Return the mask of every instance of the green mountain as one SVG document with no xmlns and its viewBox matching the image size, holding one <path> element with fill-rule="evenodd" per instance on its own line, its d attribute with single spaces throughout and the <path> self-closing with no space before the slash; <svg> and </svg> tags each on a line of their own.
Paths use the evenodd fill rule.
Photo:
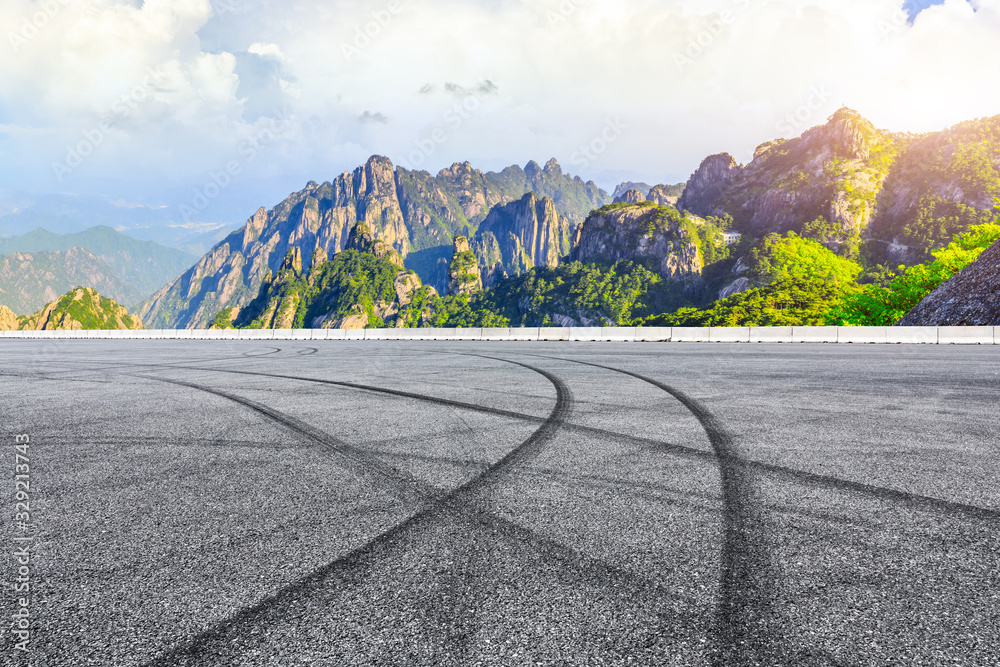
<svg viewBox="0 0 1000 667">
<path fill-rule="evenodd" d="M 945 131 L 920 135 L 900 134 L 878 129 L 854 111 L 842 108 L 822 127 L 813 128 L 796 139 L 771 141 L 758 147 L 750 165 L 740 166 L 728 153 L 708 157 L 689 180 L 677 206 L 703 216 L 731 216 L 737 231 L 760 238 L 768 233 L 803 232 L 809 226 L 823 232 L 820 240 L 829 247 L 851 257 L 865 253 L 869 264 L 884 263 L 891 266 L 926 259 L 928 251 L 975 224 L 988 222 L 995 198 L 1000 196 L 1000 117 L 967 122 Z"/>
<path fill-rule="evenodd" d="M 422 286 L 416 274 L 406 270 L 397 251 L 376 237 L 368 226 L 361 222 L 351 232 L 346 249 L 329 260 L 318 251 L 307 272 L 303 267 L 301 252 L 298 248 L 291 249 L 278 272 L 267 276 L 257 297 L 241 310 L 230 308 L 222 310 L 212 323 L 216 328 L 332 328 L 351 329 L 392 326 L 406 326 L 407 307 L 418 297 L 425 297 L 434 292 Z"/>
<path fill-rule="evenodd" d="M 468 163 L 457 164 L 434 175 L 395 168 L 387 158 L 374 156 L 363 166 L 322 185 L 312 182 L 270 211 L 260 209 L 244 227 L 227 237 L 177 280 L 157 292 L 141 310 L 144 320 L 157 327 L 205 327 L 222 308 L 243 308 L 258 295 L 268 272 L 277 273 L 291 249 L 299 248 L 306 272 L 317 249 L 330 258 L 345 249 L 351 229 L 360 221 L 368 225 L 377 238 L 394 247 L 407 264 L 428 283 L 444 288 L 447 283 L 447 265 L 455 235 L 471 236 L 496 205 L 519 199 L 531 191 L 551 199 L 557 211 L 571 220 L 582 221 L 590 211 L 608 202 L 608 195 L 594 184 L 564 174 L 554 159 L 542 167 L 532 161 L 524 168 L 510 167 L 498 173 L 476 171 Z"/>
<path fill-rule="evenodd" d="M 79 233 L 55 234 L 40 228 L 19 237 L 0 238 L 0 255 L 31 254 L 41 263 L 33 267 L 20 261 L 19 270 L 26 273 L 22 276 L 0 277 L 0 294 L 18 295 L 16 303 L 5 302 L 16 311 L 23 312 L 34 310 L 76 285 L 89 285 L 123 303 L 137 304 L 145 300 L 166 283 L 174 279 L 193 264 L 197 258 L 182 251 L 166 247 L 151 241 L 139 241 L 105 226 L 98 226 Z M 88 255 L 67 253 L 73 249 L 83 249 Z M 98 270 L 93 264 L 92 257 L 99 259 L 102 265 Z M 88 279 L 86 274 L 95 272 L 95 280 Z M 62 253 L 58 257 L 47 253 Z"/>
<path fill-rule="evenodd" d="M 137 296 L 102 259 L 83 249 L 74 248 L 64 252 L 15 253 L 8 255 L 0 255 L 0 303 L 19 313 L 33 312 L 78 285 L 92 286 L 102 292 L 127 303 Z"/>
<path fill-rule="evenodd" d="M 139 330 L 144 328 L 139 316 L 130 315 L 126 309 L 113 300 L 102 296 L 95 289 L 79 287 L 71 290 L 33 315 L 17 318 L 16 330 Z M 0 308 L 0 325 L 10 326 L 9 311 Z"/>
</svg>

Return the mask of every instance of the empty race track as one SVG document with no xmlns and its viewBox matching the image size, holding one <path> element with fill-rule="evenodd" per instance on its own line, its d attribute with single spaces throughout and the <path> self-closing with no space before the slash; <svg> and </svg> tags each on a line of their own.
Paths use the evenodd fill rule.
<svg viewBox="0 0 1000 667">
<path fill-rule="evenodd" d="M 19 653 L 5 630 L 2 665 L 1000 665 L 1000 353 L 993 347 L 332 342 L 36 341 L 0 341 L 2 432 L 4 619 L 16 612 L 17 537 L 33 535 L 30 581 L 31 649 Z M 30 434 L 31 525 L 18 527 L 15 516 L 15 437 Z"/>
</svg>

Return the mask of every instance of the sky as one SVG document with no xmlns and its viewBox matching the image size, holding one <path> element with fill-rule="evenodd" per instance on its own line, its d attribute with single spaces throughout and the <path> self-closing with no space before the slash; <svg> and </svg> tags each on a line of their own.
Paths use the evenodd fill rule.
<svg viewBox="0 0 1000 667">
<path fill-rule="evenodd" d="M 183 224 L 217 223 L 237 226 L 259 206 L 270 207 L 311 180 L 324 182 L 380 153 L 406 167 L 435 171 L 461 160 L 486 170 L 556 157 L 567 171 L 610 188 L 624 179 L 667 184 L 686 180 L 705 156 L 724 151 L 747 163 L 759 143 L 776 138 L 796 136 L 846 104 L 886 130 L 920 132 L 940 130 L 964 120 L 1000 114 L 1000 0 L 417 0 L 4 0 L 0 7 L 0 216 L 47 195 L 95 198 L 121 210 Z"/>
</svg>

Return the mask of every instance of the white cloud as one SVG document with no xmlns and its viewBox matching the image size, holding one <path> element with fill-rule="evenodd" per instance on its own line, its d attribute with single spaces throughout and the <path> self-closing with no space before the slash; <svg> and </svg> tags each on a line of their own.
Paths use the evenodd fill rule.
<svg viewBox="0 0 1000 667">
<path fill-rule="evenodd" d="M 685 178 L 706 154 L 727 150 L 746 160 L 758 142 L 820 123 L 843 103 L 890 130 L 937 130 L 968 118 L 1000 113 L 1000 88 L 992 84 L 1000 63 L 1000 0 L 949 0 L 920 14 L 912 25 L 901 19 L 903 0 L 401 0 L 373 2 L 303 0 L 293 3 L 266 3 L 261 0 L 94 0 L 52 0 L 59 7 L 29 39 L 5 40 L 10 49 L 0 74 L 0 158 L 19 167 L 4 174 L 15 186 L 54 190 L 51 165 L 103 119 L 113 120 L 115 131 L 72 177 L 80 182 L 155 179 L 183 189 L 239 155 L 240 144 L 258 135 L 274 115 L 293 114 L 286 130 L 246 170 L 247 177 L 287 178 L 290 188 L 303 178 L 327 179 L 378 151 L 402 162 L 424 148 L 437 128 L 447 134 L 422 161 L 431 170 L 466 158 L 488 168 L 557 156 L 567 169 L 587 176 L 630 171 L 650 182 Z M 17 34 L 40 6 L 27 0 L 6 0 L 0 8 L 0 20 Z M 615 118 L 628 127 L 593 160 L 574 160 Z M 130 104 L 127 116 L 114 111 L 124 95 L 143 98 Z M 472 98 L 476 109 L 464 113 L 460 105 Z"/>
</svg>

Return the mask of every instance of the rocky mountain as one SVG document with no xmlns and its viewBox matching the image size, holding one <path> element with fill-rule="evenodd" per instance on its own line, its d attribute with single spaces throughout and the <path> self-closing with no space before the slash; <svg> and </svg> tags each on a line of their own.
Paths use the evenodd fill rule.
<svg viewBox="0 0 1000 667">
<path fill-rule="evenodd" d="M 559 212 L 553 200 L 527 193 L 518 201 L 495 207 L 480 226 L 472 245 L 472 249 L 478 258 L 484 285 L 489 288 L 505 277 L 519 275 L 536 266 L 558 266 L 562 258 L 568 255 L 571 249 L 571 221 Z"/>
<path fill-rule="evenodd" d="M 120 291 L 105 290 L 95 284 L 101 293 L 127 304 L 136 305 L 148 298 L 166 283 L 175 278 L 195 263 L 197 257 L 177 249 L 166 247 L 155 242 L 138 240 L 106 226 L 96 226 L 81 232 L 59 235 L 40 228 L 18 237 L 0 239 L 0 254 L 52 252 L 65 252 L 75 248 L 85 250 L 100 259 L 114 274 L 121 283 L 124 289 Z M 63 294 L 67 289 L 56 288 L 56 294 Z M 90 283 L 76 281 L 73 285 Z"/>
<path fill-rule="evenodd" d="M 119 278 L 116 272 L 97 256 L 81 248 L 74 248 L 64 252 L 20 252 L 0 256 L 0 303 L 7 306 L 16 312 L 33 312 L 53 301 L 77 285 L 86 285 L 126 302 L 137 294 Z"/>
<path fill-rule="evenodd" d="M 143 323 L 139 317 L 128 313 L 127 309 L 111 299 L 101 296 L 95 289 L 79 287 L 71 290 L 33 315 L 18 318 L 16 328 L 20 330 L 143 330 Z M 0 311 L 0 321 L 9 325 L 9 316 Z"/>
<path fill-rule="evenodd" d="M 455 237 L 453 255 L 449 268 L 449 276 L 448 295 L 469 295 L 477 293 L 483 289 L 483 284 L 480 273 L 478 259 L 472 250 L 468 239 L 463 236 Z"/>
<path fill-rule="evenodd" d="M 624 192 L 615 198 L 614 203 L 619 204 L 623 203 L 630 204 L 636 204 L 646 202 L 646 197 L 640 190 L 632 189 Z"/>
<path fill-rule="evenodd" d="M 899 322 L 897 326 L 1000 326 L 1000 241 L 981 254 L 979 258 L 932 292 Z"/>
<path fill-rule="evenodd" d="M 277 273 L 290 249 L 300 249 L 306 272 L 317 249 L 330 258 L 345 248 L 350 230 L 359 222 L 367 223 L 375 237 L 394 247 L 411 268 L 442 289 L 454 235 L 473 235 L 495 205 L 519 199 L 530 191 L 549 198 L 561 215 L 578 220 L 608 201 L 608 194 L 592 183 L 564 174 L 555 159 L 542 167 L 534 162 L 496 172 L 483 173 L 462 162 L 436 175 L 394 167 L 387 158 L 374 156 L 362 167 L 339 176 L 330 183 L 310 183 L 303 191 L 294 194 L 269 212 L 261 208 L 244 227 L 231 234 L 179 278 L 156 293 L 142 308 L 143 319 L 158 327 L 205 327 L 222 308 L 242 308 L 257 296 L 268 272 Z"/>
<path fill-rule="evenodd" d="M 612 194 L 612 199 L 617 199 L 630 190 L 635 190 L 640 192 L 645 197 L 654 187 L 644 182 L 633 182 L 629 181 L 620 184 L 617 186 Z"/>
<path fill-rule="evenodd" d="M 672 185 L 674 186 L 664 185 L 658 185 L 652 188 L 646 195 L 646 199 L 660 205 L 671 205 L 676 206 L 685 189 L 685 184 Z"/>
<path fill-rule="evenodd" d="M 706 243 L 697 227 L 705 222 L 684 214 L 669 206 L 658 206 L 648 202 L 638 204 L 614 204 L 594 212 L 581 226 L 571 258 L 579 262 L 610 264 L 623 260 L 634 262 L 645 266 L 671 282 L 683 284 L 686 291 L 695 298 L 706 289 L 702 274 L 705 267 Z M 714 238 L 706 241 L 714 244 Z"/>
<path fill-rule="evenodd" d="M 106 227 L 95 227 L 81 232 L 60 235 L 39 228 L 21 236 L 0 239 L 0 302 L 19 312 L 35 311 L 77 285 L 91 286 L 116 301 L 134 306 L 148 298 L 166 282 L 173 279 L 197 259 L 179 250 L 164 247 L 154 242 L 137 240 Z"/>
<path fill-rule="evenodd" d="M 358 223 L 349 235 L 346 249 L 329 259 L 318 249 L 306 271 L 301 251 L 297 246 L 290 249 L 277 273 L 266 275 L 258 296 L 243 309 L 226 308 L 213 321 L 214 327 L 280 328 L 327 328 L 354 329 L 383 326 L 406 326 L 406 317 L 401 314 L 411 303 L 419 291 L 422 299 L 436 294 L 433 289 L 423 287 L 417 275 L 405 269 L 400 255 L 391 245 L 375 236 L 374 231 L 364 223 Z"/>
<path fill-rule="evenodd" d="M 946 131 L 917 136 L 879 130 L 853 110 L 841 109 L 823 126 L 811 129 L 796 139 L 771 141 L 758 147 L 751 163 L 743 167 L 729 153 L 707 157 L 689 180 L 677 206 L 702 216 L 733 216 L 736 231 L 758 237 L 773 232 L 801 231 L 812 222 L 825 230 L 824 241 L 830 248 L 856 254 L 862 242 L 871 241 L 878 247 L 868 249 L 889 262 L 905 259 L 905 251 L 912 248 L 911 260 L 982 219 L 1000 193 L 1000 117 L 966 123 Z"/>
</svg>

